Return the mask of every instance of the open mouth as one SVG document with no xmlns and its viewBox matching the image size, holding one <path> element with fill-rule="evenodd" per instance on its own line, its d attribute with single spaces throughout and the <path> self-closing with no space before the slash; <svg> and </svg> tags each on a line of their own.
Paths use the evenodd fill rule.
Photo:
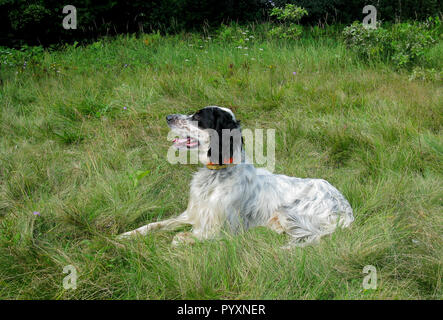
<svg viewBox="0 0 443 320">
<path fill-rule="evenodd" d="M 176 148 L 181 149 L 185 148 L 190 149 L 192 149 L 198 147 L 199 143 L 198 140 L 188 136 L 189 137 L 183 138 L 177 138 L 173 140 L 173 143 Z"/>
</svg>

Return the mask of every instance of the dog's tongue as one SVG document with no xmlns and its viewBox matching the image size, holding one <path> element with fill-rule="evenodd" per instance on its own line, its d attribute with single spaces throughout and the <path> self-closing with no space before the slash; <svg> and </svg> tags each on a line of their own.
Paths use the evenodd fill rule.
<svg viewBox="0 0 443 320">
<path fill-rule="evenodd" d="M 176 144 L 178 144 L 180 145 L 188 143 L 188 140 L 190 139 L 186 138 L 177 138 L 172 141 Z"/>
<path fill-rule="evenodd" d="M 173 143 L 177 146 L 182 146 L 195 147 L 198 143 L 197 141 L 189 137 L 187 138 L 177 138 L 173 140 Z"/>
<path fill-rule="evenodd" d="M 188 137 L 186 145 L 190 147 L 195 147 L 198 143 L 197 141 L 189 138 Z"/>
</svg>

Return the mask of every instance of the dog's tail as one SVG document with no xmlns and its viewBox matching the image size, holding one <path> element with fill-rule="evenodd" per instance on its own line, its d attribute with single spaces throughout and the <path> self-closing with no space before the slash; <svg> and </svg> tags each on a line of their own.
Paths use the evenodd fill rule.
<svg viewBox="0 0 443 320">
<path fill-rule="evenodd" d="M 287 207 L 283 210 L 278 210 L 282 213 L 285 220 L 284 224 L 286 231 L 291 237 L 289 245 L 298 246 L 305 246 L 318 243 L 321 237 L 328 235 L 334 232 L 337 226 L 344 228 L 349 226 L 354 219 L 353 216 L 350 206 L 343 211 L 331 212 L 328 210 L 323 213 L 325 214 L 314 215 L 306 214 L 306 213 L 295 210 L 288 209 Z"/>
</svg>

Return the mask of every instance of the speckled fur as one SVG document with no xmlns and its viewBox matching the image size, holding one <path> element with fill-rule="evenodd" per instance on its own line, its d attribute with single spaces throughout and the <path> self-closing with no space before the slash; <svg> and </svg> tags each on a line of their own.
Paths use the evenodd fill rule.
<svg viewBox="0 0 443 320">
<path fill-rule="evenodd" d="M 219 237 L 223 230 L 236 233 L 258 226 L 266 226 L 279 233 L 286 232 L 291 238 L 289 245 L 301 246 L 318 242 L 322 236 L 332 233 L 338 227 L 348 227 L 354 219 L 352 209 L 348 202 L 338 190 L 326 181 L 321 179 L 305 179 L 273 174 L 263 169 L 256 169 L 252 164 L 246 163 L 243 158 L 242 163 L 219 170 L 213 170 L 203 167 L 196 172 L 191 182 L 189 203 L 185 212 L 175 218 L 153 223 L 123 234 L 122 238 L 139 233 L 143 234 L 156 229 L 173 229 L 182 225 L 188 224 L 192 225 L 192 233 L 179 233 L 173 240 L 173 244 L 184 242 L 190 243 L 189 237 L 194 237 L 198 239 L 211 239 Z M 205 155 L 207 150 L 199 150 L 201 162 L 208 163 L 209 159 Z M 200 136 L 207 137 L 205 133 L 201 131 Z M 194 127 L 193 130 L 203 131 Z M 180 116 L 180 123 L 184 119 Z M 224 112 L 229 112 L 224 109 L 220 108 Z M 231 116 L 235 119 L 231 111 Z"/>
</svg>

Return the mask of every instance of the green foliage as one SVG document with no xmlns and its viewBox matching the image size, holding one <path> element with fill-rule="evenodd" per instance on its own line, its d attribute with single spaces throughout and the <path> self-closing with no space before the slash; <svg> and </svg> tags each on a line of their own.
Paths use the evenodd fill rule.
<svg viewBox="0 0 443 320">
<path fill-rule="evenodd" d="M 299 19 L 305 9 L 309 12 L 309 16 L 304 16 L 300 23 L 305 24 L 324 26 L 334 23 L 348 24 L 356 20 L 361 21 L 364 16 L 361 9 L 368 4 L 376 5 L 377 10 L 377 19 L 385 21 L 406 21 L 412 19 L 422 20 L 431 15 L 440 15 L 443 9 L 443 2 L 436 0 L 422 0 L 418 3 L 413 0 L 401 0 L 397 1 L 383 0 L 279 0 L 270 1 L 256 0 L 157 0 L 153 1 L 133 0 L 103 0 L 99 1 L 81 0 L 73 0 L 69 3 L 77 8 L 78 29 L 74 30 L 65 30 L 61 26 L 64 16 L 62 9 L 66 4 L 53 0 L 0 0 L 0 45 L 20 47 L 24 44 L 46 46 L 56 43 L 94 41 L 101 37 L 124 33 L 142 33 L 159 31 L 163 34 L 175 34 L 185 31 L 200 31 L 207 32 L 216 28 L 222 23 L 228 24 L 234 21 L 241 24 L 252 22 L 263 22 L 279 16 L 288 22 Z M 298 33 L 295 27 L 294 30 L 280 31 L 295 38 Z M 271 2 L 277 7 L 272 10 Z M 300 8 L 292 11 L 291 8 Z"/>
<path fill-rule="evenodd" d="M 63 19 L 66 15 L 61 12 L 66 4 L 52 0 L 9 0 L 0 2 L 0 41 L 9 46 L 19 47 L 25 43 L 34 45 L 39 44 L 47 45 L 64 41 L 94 40 L 105 35 L 133 32 L 151 32 L 159 30 L 163 33 L 178 33 L 184 30 L 199 30 L 217 27 L 223 22 L 227 23 L 234 21 L 241 23 L 263 20 L 265 10 L 269 4 L 260 0 L 247 0 L 229 1 L 209 0 L 205 1 L 197 0 L 167 0 L 157 1 L 125 0 L 121 1 L 109 0 L 100 1 L 74 0 L 68 3 L 77 7 L 77 30 L 66 30 L 61 27 Z"/>
<path fill-rule="evenodd" d="M 270 16 L 275 16 L 279 21 L 287 23 L 297 23 L 301 20 L 300 19 L 307 15 L 308 15 L 308 13 L 304 8 L 298 7 L 292 4 L 286 4 L 284 8 L 274 7 L 270 12 Z"/>
<path fill-rule="evenodd" d="M 430 18 L 424 23 L 417 22 L 409 23 L 401 23 L 393 24 L 385 28 L 380 25 L 374 29 L 368 28 L 359 22 L 354 22 L 351 26 L 347 27 L 343 30 L 343 36 L 346 44 L 364 58 L 376 61 L 391 61 L 397 68 L 410 67 L 417 63 L 430 47 L 437 42 L 439 35 L 440 21 L 438 17 Z"/>
<path fill-rule="evenodd" d="M 38 77 L 46 75 L 49 73 L 56 73 L 60 72 L 58 64 L 47 64 L 44 59 L 45 55 L 45 52 L 42 46 L 31 46 L 23 45 L 19 50 L 15 49 L 0 47 L 0 68 L 11 69 L 15 70 L 16 74 L 27 73 L 32 73 Z"/>
<path fill-rule="evenodd" d="M 2 64 L 6 66 L 22 66 L 29 63 L 36 63 L 42 60 L 43 55 L 44 51 L 43 47 L 39 46 L 31 46 L 24 45 L 20 50 L 12 49 L 4 47 L 0 47 L 0 65 Z"/>
<path fill-rule="evenodd" d="M 50 10 L 39 4 L 30 4 L 21 6 L 21 10 L 14 10 L 10 12 L 9 17 L 11 25 L 14 30 L 24 30 L 28 31 L 32 28 L 37 28 L 43 24 L 43 20 L 48 18 L 51 14 Z"/>
<path fill-rule="evenodd" d="M 438 71 L 434 68 L 415 67 L 412 71 L 409 78 L 410 81 L 417 80 L 427 81 L 434 82 L 439 82 L 443 80 L 443 69 L 439 71 Z"/>
<path fill-rule="evenodd" d="M 144 170 L 146 171 L 140 170 L 136 170 L 135 172 L 129 175 L 130 180 L 132 180 L 134 187 L 137 187 L 139 183 L 139 182 L 143 177 L 147 176 L 150 172 L 150 170 Z"/>
<path fill-rule="evenodd" d="M 298 24 L 301 19 L 309 13 L 303 8 L 290 4 L 286 4 L 284 8 L 280 8 L 276 7 L 270 11 L 270 16 L 274 16 L 279 21 L 281 25 L 273 28 L 269 32 L 270 37 L 275 37 L 283 39 L 295 39 L 299 38 L 303 31 L 303 28 Z"/>
<path fill-rule="evenodd" d="M 282 39 L 298 39 L 301 35 L 303 31 L 303 27 L 299 25 L 293 24 L 294 25 L 286 26 L 283 25 L 272 28 L 269 32 L 270 37 L 274 37 Z"/>
<path fill-rule="evenodd" d="M 257 27 L 253 32 L 250 27 L 245 26 L 241 26 L 235 23 L 231 23 L 230 25 L 226 25 L 222 24 L 220 28 L 215 31 L 215 36 L 208 39 L 205 39 L 206 43 L 197 42 L 198 45 L 205 44 L 209 41 L 214 42 L 214 41 L 223 44 L 228 44 L 228 43 L 241 48 L 251 46 L 258 40 L 264 37 L 264 32 L 258 32 Z"/>
<path fill-rule="evenodd" d="M 349 24 L 356 20 L 361 21 L 365 15 L 361 12 L 365 5 L 374 5 L 377 10 L 377 20 L 380 20 L 393 22 L 413 20 L 423 20 L 432 15 L 441 15 L 443 11 L 443 2 L 438 0 L 420 0 L 419 2 L 415 0 L 398 0 L 394 1 L 390 0 L 274 0 L 275 6 L 282 7 L 288 3 L 304 8 L 309 12 L 309 16 L 304 19 L 304 22 L 314 25 L 321 25 L 323 26 L 338 23 Z"/>
</svg>

